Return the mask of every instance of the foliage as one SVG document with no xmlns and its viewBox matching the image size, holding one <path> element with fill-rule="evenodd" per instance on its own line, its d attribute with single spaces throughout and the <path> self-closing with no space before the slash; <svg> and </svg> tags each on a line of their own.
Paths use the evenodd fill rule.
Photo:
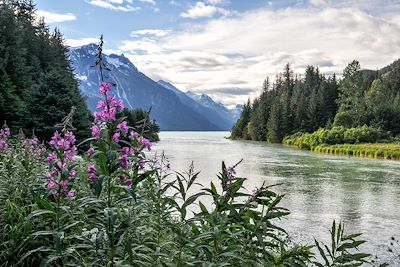
<svg viewBox="0 0 400 267">
<path fill-rule="evenodd" d="M 381 130 L 366 126 L 353 128 L 335 127 L 328 129 L 324 129 L 322 128 L 312 133 L 299 133 L 286 137 L 283 141 L 284 144 L 296 146 L 301 149 L 310 150 L 317 152 L 330 153 L 335 154 L 376 158 L 387 159 L 400 159 L 400 145 L 395 143 L 395 139 L 390 138 L 390 135 Z"/>
<path fill-rule="evenodd" d="M 320 74 L 318 68 L 311 66 L 307 67 L 304 79 L 294 75 L 288 64 L 282 73 L 278 74 L 271 87 L 267 78 L 263 85 L 261 95 L 251 103 L 232 129 L 232 138 L 237 139 L 241 138 L 261 141 L 280 142 L 287 136 L 297 132 L 313 132 L 321 128 L 329 128 L 333 125 L 339 127 L 355 128 L 367 125 L 390 133 L 392 137 L 400 134 L 400 65 L 398 61 L 389 66 L 377 71 L 362 70 L 358 61 L 353 61 L 343 70 L 343 78 L 337 82 L 335 75 L 328 77 Z M 308 147 L 311 144 L 303 144 Z"/>
<path fill-rule="evenodd" d="M 143 133 L 140 133 L 152 142 L 159 141 L 159 137 L 158 134 L 160 130 L 160 127 L 154 120 L 150 122 L 149 115 L 150 112 L 147 112 L 141 109 L 136 109 L 130 110 L 125 108 L 121 111 L 120 115 L 121 117 L 125 117 L 128 124 L 134 126 L 139 129 L 143 129 Z"/>
<path fill-rule="evenodd" d="M 89 136 L 90 118 L 90 113 L 87 108 L 84 100 L 80 93 L 67 57 L 68 50 L 64 45 L 64 41 L 60 33 L 56 28 L 52 33 L 41 19 L 37 18 L 34 5 L 28 0 L 7 0 L 0 2 L 0 122 L 6 121 L 14 130 L 23 129 L 27 133 L 34 133 L 41 140 L 48 140 L 55 129 L 55 124 L 67 115 L 73 105 L 76 109 L 74 119 L 76 129 L 75 133 L 78 139 L 82 140 Z"/>
<path fill-rule="evenodd" d="M 263 185 L 250 193 L 242 189 L 246 179 L 235 176 L 235 166 L 229 168 L 223 163 L 218 179 L 219 185 L 210 182 L 209 188 L 197 184 L 198 173 L 192 168 L 185 174 L 178 173 L 173 178 L 164 157 L 155 162 L 149 161 L 142 174 L 134 174 L 130 177 L 136 180 L 129 186 L 113 174 L 107 177 L 103 172 L 110 172 L 112 164 L 103 164 L 101 146 L 89 157 L 95 160 L 97 180 L 88 179 L 86 172 L 87 161 L 76 158 L 76 176 L 73 180 L 76 195 L 72 197 L 62 197 L 59 205 L 51 188 L 44 181 L 45 173 L 52 170 L 44 162 L 44 157 L 30 158 L 35 163 L 28 169 L 19 163 L 24 155 L 11 144 L 7 154 L 2 154 L 1 176 L 0 223 L 2 227 L 0 260 L 3 266 L 97 266 L 101 265 L 116 266 L 292 266 L 332 266 L 315 260 L 312 247 L 296 245 L 288 242 L 288 233 L 275 223 L 290 213 L 279 204 L 283 196 L 275 193 L 270 186 Z M 133 162 L 124 172 L 135 173 L 139 165 Z M 359 256 L 355 251 L 345 257 L 356 260 Z M 203 200 L 211 200 L 211 204 L 204 205 Z M 112 154 L 112 150 L 107 150 L 105 157 Z M 118 167 L 114 172 L 121 172 Z"/>
<path fill-rule="evenodd" d="M 102 80 L 100 92 L 103 99 L 98 104 L 99 111 L 94 113 L 91 137 L 84 142 L 90 146 L 86 153 L 79 155 L 75 137 L 71 130 L 74 108 L 63 121 L 61 132 L 56 131 L 49 143 L 50 150 L 46 152 L 35 136 L 28 140 L 21 134 L 18 140 L 10 139 L 10 129 L 5 125 L 0 131 L 1 148 L 0 153 L 0 226 L 0 258 L 1 266 L 253 266 L 331 266 L 329 262 L 316 260 L 313 247 L 288 243 L 289 233 L 275 223 L 290 213 L 280 205 L 283 196 L 272 191 L 272 187 L 264 184 L 251 193 L 243 189 L 246 178 L 236 177 L 235 166 L 228 167 L 223 163 L 216 184 L 212 180 L 208 188 L 197 183 L 198 174 L 191 167 L 187 174 L 178 173 L 173 177 L 165 158 L 150 160 L 146 159 L 146 151 L 151 149 L 151 142 L 140 134 L 144 130 L 129 125 L 123 116 L 118 115 L 123 109 L 122 102 L 111 95 L 112 84 Z M 337 243 L 342 242 L 333 253 L 332 262 L 358 263 L 369 255 L 355 252 L 363 241 L 355 240 L 358 235 L 345 236 L 339 225 Z M 107 69 L 102 60 L 102 42 L 101 38 L 97 63 L 101 74 Z M 326 253 L 319 249 L 322 258 L 326 259 Z M 212 201 L 207 206 L 204 201 Z M 346 259 L 340 261 L 340 255 Z M 337 258 L 336 251 L 341 252 Z"/>
</svg>

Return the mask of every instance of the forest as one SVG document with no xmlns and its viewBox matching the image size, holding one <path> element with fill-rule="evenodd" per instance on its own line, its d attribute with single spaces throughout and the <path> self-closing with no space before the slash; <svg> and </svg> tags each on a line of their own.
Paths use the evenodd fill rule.
<svg viewBox="0 0 400 267">
<path fill-rule="evenodd" d="M 42 18 L 36 16 L 35 7 L 32 1 L 10 1 L 0 2 L 0 118 L 0 122 L 6 122 L 17 134 L 20 128 L 27 134 L 34 134 L 41 140 L 48 140 L 56 128 L 55 126 L 70 112 L 71 107 L 75 107 L 74 120 L 75 133 L 79 141 L 90 136 L 90 128 L 92 120 L 92 115 L 86 105 L 85 98 L 81 95 L 78 82 L 75 78 L 68 56 L 68 49 L 61 33 L 57 28 L 51 31 Z M 149 120 L 146 112 L 139 109 L 130 111 L 126 110 L 123 114 L 128 115 L 131 124 L 141 123 L 147 117 L 147 124 L 146 131 L 154 141 L 158 140 L 157 133 L 159 129 L 156 123 Z"/>
<path fill-rule="evenodd" d="M 317 66 L 308 66 L 304 75 L 295 74 L 288 63 L 285 67 L 283 72 L 277 75 L 273 83 L 267 78 L 263 83 L 261 95 L 252 102 L 248 101 L 245 106 L 240 118 L 232 129 L 232 138 L 265 141 L 273 143 L 280 143 L 287 136 L 300 133 L 311 133 L 321 128 L 330 129 L 334 127 L 356 128 L 367 126 L 375 129 L 381 133 L 378 139 L 368 140 L 370 142 L 377 142 L 380 137 L 394 137 L 400 133 L 400 59 L 386 67 L 376 71 L 362 70 L 359 62 L 355 60 L 347 65 L 340 79 L 335 75 L 328 76 L 321 74 Z"/>
</svg>

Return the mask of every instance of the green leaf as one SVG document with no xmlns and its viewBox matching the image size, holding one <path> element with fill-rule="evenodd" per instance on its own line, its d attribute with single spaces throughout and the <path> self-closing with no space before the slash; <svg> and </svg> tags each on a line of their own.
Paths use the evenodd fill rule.
<svg viewBox="0 0 400 267">
<path fill-rule="evenodd" d="M 32 218 L 44 215 L 55 215 L 55 212 L 51 210 L 47 210 L 41 209 L 39 210 L 37 210 L 33 211 L 30 215 L 29 213 L 28 219 L 32 219 Z"/>
</svg>

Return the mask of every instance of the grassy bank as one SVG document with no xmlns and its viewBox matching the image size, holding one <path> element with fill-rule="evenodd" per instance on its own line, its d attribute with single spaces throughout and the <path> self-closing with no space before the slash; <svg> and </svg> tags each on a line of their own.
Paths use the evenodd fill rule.
<svg viewBox="0 0 400 267">
<path fill-rule="evenodd" d="M 400 160 L 400 144 L 397 140 L 381 130 L 366 126 L 353 128 L 335 127 L 328 129 L 324 129 L 322 128 L 312 133 L 296 133 L 283 139 L 283 144 L 295 146 L 301 149 L 325 153 L 373 158 L 380 159 L 391 159 Z"/>
<path fill-rule="evenodd" d="M 319 145 L 315 147 L 309 149 L 309 150 L 317 152 L 341 155 L 364 157 L 379 159 L 385 159 L 400 160 L 400 144 L 374 143 L 368 144 L 347 144 L 325 145 Z"/>
</svg>

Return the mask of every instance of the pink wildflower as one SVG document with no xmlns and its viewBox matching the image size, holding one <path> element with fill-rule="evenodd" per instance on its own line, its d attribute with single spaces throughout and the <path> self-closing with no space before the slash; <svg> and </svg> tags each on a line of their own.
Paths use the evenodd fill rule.
<svg viewBox="0 0 400 267">
<path fill-rule="evenodd" d="M 73 170 L 71 170 L 69 174 L 69 175 L 71 178 L 75 178 L 76 176 L 76 172 Z"/>
<path fill-rule="evenodd" d="M 72 190 L 68 192 L 67 195 L 68 198 L 71 199 L 75 198 L 76 194 L 76 191 Z"/>
<path fill-rule="evenodd" d="M 48 155 L 47 160 L 48 164 L 50 164 L 54 162 L 57 158 L 57 156 L 55 152 L 52 152 Z"/>
<path fill-rule="evenodd" d="M 100 86 L 100 94 L 105 95 L 107 95 L 109 92 L 112 86 L 112 84 L 108 82 L 102 82 Z"/>
<path fill-rule="evenodd" d="M 8 149 L 8 145 L 6 141 L 4 140 L 0 140 L 0 152 L 1 152 L 5 153 Z"/>
<path fill-rule="evenodd" d="M 51 189 L 56 187 L 57 185 L 57 183 L 55 181 L 51 180 L 50 180 L 47 185 L 47 187 Z"/>
<path fill-rule="evenodd" d="M 143 137 L 142 136 L 139 140 L 139 141 L 144 147 L 148 149 L 148 151 L 151 151 L 151 146 L 152 146 L 151 142 L 147 139 Z"/>
<path fill-rule="evenodd" d="M 59 161 L 59 162 L 56 163 L 56 165 L 61 171 L 65 171 L 67 166 L 66 165 L 65 161 L 64 163 Z"/>
<path fill-rule="evenodd" d="M 97 140 L 100 136 L 100 127 L 96 124 L 95 123 L 92 127 L 92 136 L 96 138 Z"/>
<path fill-rule="evenodd" d="M 114 142 L 118 143 L 119 142 L 120 134 L 121 133 L 118 132 L 114 133 L 114 134 L 112 138 Z"/>
<path fill-rule="evenodd" d="M 125 134 L 127 134 L 129 129 L 128 128 L 127 123 L 128 122 L 124 121 L 122 122 L 117 125 L 117 129 L 119 129 Z"/>
<path fill-rule="evenodd" d="M 130 131 L 129 138 L 132 140 L 138 138 L 138 134 L 134 131 Z"/>
<path fill-rule="evenodd" d="M 120 162 L 120 166 L 124 169 L 128 169 L 129 165 L 129 159 L 127 155 L 125 154 L 122 155 L 118 158 Z"/>
<path fill-rule="evenodd" d="M 88 156 L 91 156 L 95 151 L 96 150 L 92 147 L 90 147 L 87 152 Z"/>
</svg>

